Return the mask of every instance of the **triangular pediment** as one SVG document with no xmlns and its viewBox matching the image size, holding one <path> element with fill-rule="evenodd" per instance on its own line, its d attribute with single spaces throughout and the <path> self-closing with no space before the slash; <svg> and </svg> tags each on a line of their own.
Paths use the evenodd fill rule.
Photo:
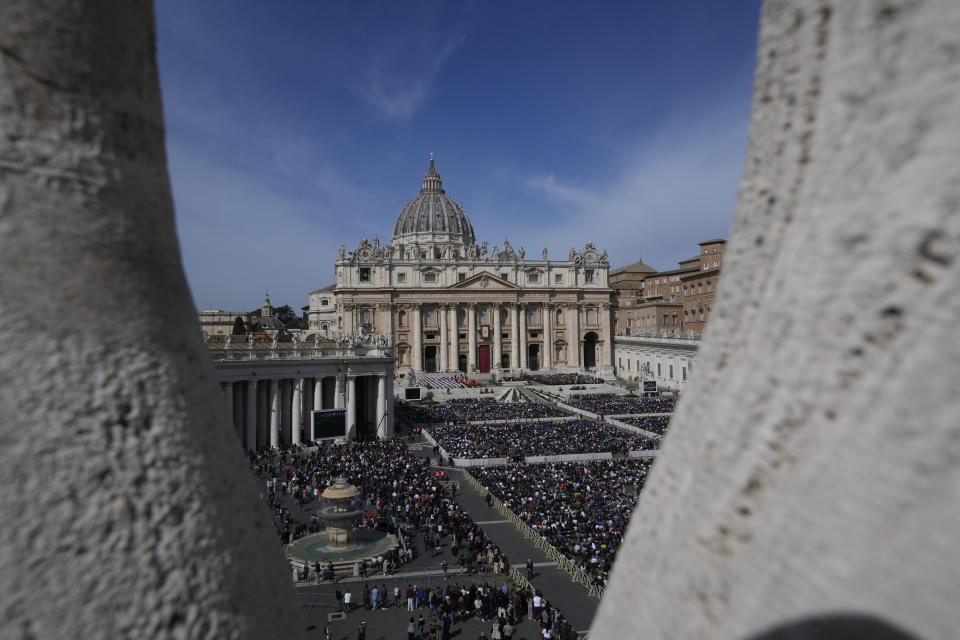
<svg viewBox="0 0 960 640">
<path fill-rule="evenodd" d="M 482 272 L 457 283 L 450 287 L 451 289 L 484 291 L 499 290 L 520 290 L 518 286 L 497 276 L 490 272 Z"/>
</svg>

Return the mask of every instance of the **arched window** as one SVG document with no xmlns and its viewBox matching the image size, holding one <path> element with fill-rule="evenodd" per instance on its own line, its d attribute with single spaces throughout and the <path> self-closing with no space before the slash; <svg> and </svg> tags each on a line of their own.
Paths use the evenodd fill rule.
<svg viewBox="0 0 960 640">
<path fill-rule="evenodd" d="M 555 313 L 555 324 L 558 326 L 562 326 L 564 323 L 564 317 L 563 310 L 558 308 Z"/>
<path fill-rule="evenodd" d="M 402 328 L 406 327 L 407 317 L 405 311 L 401 310 L 398 314 L 398 328 Z"/>
<path fill-rule="evenodd" d="M 424 320 L 425 326 L 434 327 L 436 326 L 436 308 L 432 306 L 427 306 L 429 307 L 425 307 Z"/>
<path fill-rule="evenodd" d="M 532 308 L 528 308 L 528 316 L 527 320 L 529 325 L 536 325 L 538 322 L 538 310 L 534 307 Z"/>
<path fill-rule="evenodd" d="M 361 311 L 361 323 L 366 325 L 371 323 L 371 313 L 369 309 L 365 309 Z"/>
<path fill-rule="evenodd" d="M 466 311 L 461 309 L 457 311 L 457 320 L 458 326 L 462 327 L 466 326 Z"/>
<path fill-rule="evenodd" d="M 592 309 L 587 309 L 586 314 L 586 325 L 596 325 L 596 310 Z"/>
<path fill-rule="evenodd" d="M 477 315 L 478 319 L 478 323 L 482 325 L 489 325 L 489 307 L 479 307 Z"/>
</svg>

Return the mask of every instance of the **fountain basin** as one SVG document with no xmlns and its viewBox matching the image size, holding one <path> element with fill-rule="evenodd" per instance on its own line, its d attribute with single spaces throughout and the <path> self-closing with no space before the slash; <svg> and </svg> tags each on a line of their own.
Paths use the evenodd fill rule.
<svg viewBox="0 0 960 640">
<path fill-rule="evenodd" d="M 350 532 L 349 540 L 345 546 L 331 546 L 330 532 L 323 532 L 306 536 L 295 541 L 287 546 L 287 556 L 301 563 L 353 561 L 374 558 L 397 547 L 398 543 L 396 536 L 385 532 L 365 529 L 356 529 Z"/>
</svg>

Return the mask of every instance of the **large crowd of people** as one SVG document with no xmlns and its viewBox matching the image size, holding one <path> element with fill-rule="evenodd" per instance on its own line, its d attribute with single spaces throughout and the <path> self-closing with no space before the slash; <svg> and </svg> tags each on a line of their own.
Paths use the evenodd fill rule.
<svg viewBox="0 0 960 640">
<path fill-rule="evenodd" d="M 469 398 L 467 399 L 452 399 L 441 405 L 435 405 L 429 409 L 436 421 L 451 423 L 461 423 L 473 421 L 488 421 L 493 420 L 510 421 L 528 418 L 543 418 L 569 415 L 562 410 L 551 405 L 531 402 L 497 402 L 495 398 Z"/>
<path fill-rule="evenodd" d="M 474 477 L 521 519 L 541 535 L 561 553 L 589 574 L 596 584 L 605 585 L 617 550 L 620 546 L 638 494 L 644 484 L 652 464 L 652 459 L 607 460 L 584 463 L 549 463 L 516 466 L 478 467 L 470 470 Z"/>
<path fill-rule="evenodd" d="M 661 413 L 669 413 L 673 411 L 676 403 L 676 397 L 630 397 L 609 393 L 599 394 L 573 394 L 567 399 L 567 404 L 583 410 L 602 415 Z"/>
<path fill-rule="evenodd" d="M 470 425 L 461 423 L 432 425 L 428 429 L 434 439 L 453 458 L 506 458 L 512 460 L 519 460 L 527 456 L 556 455 L 609 452 L 614 453 L 625 453 L 629 450 L 646 450 L 658 448 L 656 441 L 605 424 L 585 420 L 580 421 Z"/>
<path fill-rule="evenodd" d="M 668 428 L 671 416 L 665 416 L 624 417 L 617 420 L 643 429 L 664 436 Z"/>
<path fill-rule="evenodd" d="M 524 373 L 522 379 L 527 381 L 545 385 L 600 384 L 604 382 L 602 378 L 575 373 L 540 374 Z"/>
</svg>

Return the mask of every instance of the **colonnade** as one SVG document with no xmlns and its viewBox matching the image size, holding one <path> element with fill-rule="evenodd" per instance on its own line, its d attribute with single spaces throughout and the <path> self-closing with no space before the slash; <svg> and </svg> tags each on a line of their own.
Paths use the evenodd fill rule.
<svg viewBox="0 0 960 640">
<path fill-rule="evenodd" d="M 223 397 L 235 430 L 247 450 L 254 451 L 260 448 L 278 448 L 282 446 L 301 444 L 303 440 L 312 441 L 315 437 L 310 419 L 311 411 L 326 408 L 345 409 L 348 439 L 353 440 L 357 435 L 358 403 L 357 378 L 376 378 L 376 394 L 372 414 L 376 420 L 376 437 L 385 438 L 391 436 L 392 422 L 389 418 L 389 394 L 392 383 L 384 372 L 371 375 L 345 374 L 330 376 L 305 376 L 272 378 L 252 375 L 246 379 L 221 382 Z M 324 398 L 324 381 L 327 377 L 335 380 L 333 398 Z"/>
</svg>

